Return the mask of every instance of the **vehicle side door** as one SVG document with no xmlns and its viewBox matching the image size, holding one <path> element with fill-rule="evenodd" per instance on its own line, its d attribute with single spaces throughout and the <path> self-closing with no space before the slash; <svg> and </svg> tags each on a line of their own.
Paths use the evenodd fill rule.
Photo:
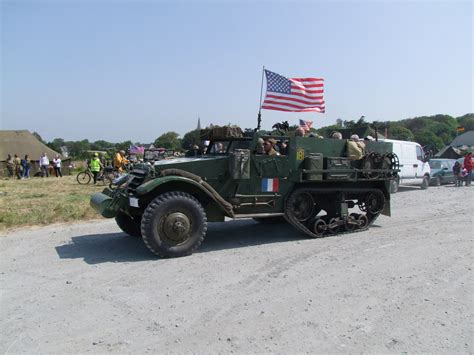
<svg viewBox="0 0 474 355">
<path fill-rule="evenodd" d="M 402 154 L 401 152 L 402 159 L 401 164 L 403 165 L 402 169 L 403 177 L 407 183 L 416 183 L 417 179 L 418 171 L 421 171 L 420 163 L 417 160 L 415 145 L 411 144 L 403 143 L 402 142 L 401 147 Z"/>
<path fill-rule="evenodd" d="M 425 154 L 421 146 L 417 144 L 415 147 L 416 147 L 416 161 L 414 165 L 415 167 L 416 165 L 415 171 L 417 180 L 422 180 L 424 175 L 428 174 L 429 175 L 430 175 L 431 169 L 428 162 L 425 161 Z"/>
</svg>

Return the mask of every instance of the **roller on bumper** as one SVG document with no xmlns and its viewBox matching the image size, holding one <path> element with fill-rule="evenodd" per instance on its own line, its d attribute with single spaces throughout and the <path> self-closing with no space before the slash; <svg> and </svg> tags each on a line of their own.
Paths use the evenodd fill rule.
<svg viewBox="0 0 474 355">
<path fill-rule="evenodd" d="M 108 218 L 112 218 L 116 216 L 118 209 L 118 205 L 114 203 L 114 199 L 111 197 L 103 193 L 96 193 L 91 196 L 90 203 L 91 206 L 104 217 Z"/>
</svg>

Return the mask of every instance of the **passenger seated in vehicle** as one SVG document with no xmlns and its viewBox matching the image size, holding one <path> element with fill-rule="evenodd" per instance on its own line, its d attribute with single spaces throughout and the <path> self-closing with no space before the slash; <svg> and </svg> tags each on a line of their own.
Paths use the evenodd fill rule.
<svg viewBox="0 0 474 355">
<path fill-rule="evenodd" d="M 288 141 L 284 141 L 280 143 L 279 150 L 280 155 L 288 155 Z"/>
<path fill-rule="evenodd" d="M 305 131 L 302 127 L 298 127 L 295 131 L 295 136 L 304 137 L 305 135 Z"/>
<path fill-rule="evenodd" d="M 331 134 L 331 138 L 336 139 L 342 139 L 342 134 L 340 132 L 336 131 L 335 131 Z"/>
<path fill-rule="evenodd" d="M 262 138 L 258 138 L 256 147 L 255 154 L 265 154 L 264 145 L 264 139 Z"/>
<path fill-rule="evenodd" d="M 191 157 L 201 155 L 201 153 L 198 145 L 193 145 L 192 149 L 187 151 L 185 154 L 185 157 Z"/>
<path fill-rule="evenodd" d="M 358 135 L 354 133 L 351 137 L 347 142 L 348 157 L 352 160 L 361 160 L 365 153 L 365 143 L 361 141 L 360 140 Z"/>
<path fill-rule="evenodd" d="M 276 151 L 275 146 L 277 142 L 275 139 L 271 138 L 270 138 L 266 140 L 265 139 L 264 146 L 265 154 L 268 155 L 272 156 L 281 155 Z"/>
</svg>

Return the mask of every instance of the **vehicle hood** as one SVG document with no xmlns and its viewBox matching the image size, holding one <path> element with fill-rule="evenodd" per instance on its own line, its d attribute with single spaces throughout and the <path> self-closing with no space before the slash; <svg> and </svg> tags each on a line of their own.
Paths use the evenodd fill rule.
<svg viewBox="0 0 474 355">
<path fill-rule="evenodd" d="M 167 166 L 171 165 L 192 164 L 199 164 L 203 162 L 208 162 L 211 160 L 216 160 L 228 158 L 227 157 L 223 155 L 221 156 L 213 156 L 191 157 L 185 157 L 169 159 L 165 159 L 157 161 L 154 164 L 155 167 Z"/>
<path fill-rule="evenodd" d="M 179 169 L 184 170 L 202 177 L 211 178 L 209 179 L 220 177 L 226 169 L 228 169 L 228 155 L 217 155 L 215 156 L 191 157 L 185 157 L 173 159 L 166 159 L 155 162 L 154 167 L 155 171 L 157 172 L 168 169 Z"/>
</svg>

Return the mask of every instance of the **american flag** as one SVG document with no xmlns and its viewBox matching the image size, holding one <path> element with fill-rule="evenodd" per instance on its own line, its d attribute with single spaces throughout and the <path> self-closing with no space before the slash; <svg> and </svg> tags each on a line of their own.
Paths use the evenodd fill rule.
<svg viewBox="0 0 474 355">
<path fill-rule="evenodd" d="M 267 89 L 265 99 L 262 106 L 263 109 L 275 110 L 293 112 L 308 112 L 312 111 L 325 113 L 325 104 L 323 96 L 324 92 L 324 79 L 318 78 L 288 78 L 265 69 L 267 84 Z"/>
<path fill-rule="evenodd" d="M 300 119 L 299 122 L 299 126 L 305 130 L 305 131 L 309 131 L 312 126 L 313 122 L 314 121 L 308 121 Z"/>
</svg>

